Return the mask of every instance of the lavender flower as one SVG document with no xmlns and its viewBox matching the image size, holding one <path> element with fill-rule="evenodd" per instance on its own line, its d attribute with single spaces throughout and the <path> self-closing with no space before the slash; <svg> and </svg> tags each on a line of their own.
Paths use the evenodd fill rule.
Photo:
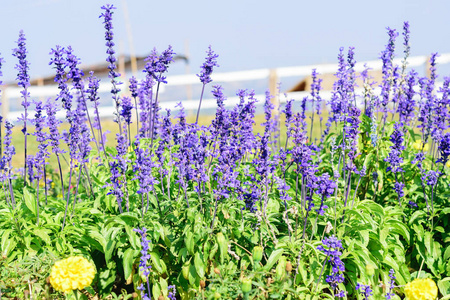
<svg viewBox="0 0 450 300">
<path fill-rule="evenodd" d="M 151 77 L 158 83 L 167 83 L 166 78 L 163 74 L 167 72 L 169 64 L 174 61 L 173 58 L 175 54 L 170 44 L 167 49 L 162 52 L 159 56 L 156 50 L 157 49 L 153 49 L 151 53 L 145 60 L 147 62 L 145 66 L 144 72 Z"/>
<path fill-rule="evenodd" d="M 406 82 L 402 89 L 403 89 L 404 93 L 401 93 L 399 97 L 397 112 L 399 113 L 399 120 L 407 125 L 409 125 L 414 116 L 414 114 L 416 103 L 414 97 L 416 93 L 414 90 L 414 86 L 416 85 L 416 81 L 417 73 L 413 70 L 407 75 Z"/>
<path fill-rule="evenodd" d="M 324 205 L 324 203 L 325 199 L 333 195 L 334 191 L 337 186 L 334 180 L 330 179 L 330 177 L 328 173 L 324 173 L 319 177 L 317 179 L 314 183 L 315 189 L 316 194 L 321 195 L 321 203 L 320 207 L 316 211 L 319 215 L 323 216 L 326 208 L 328 208 L 328 206 Z"/>
<path fill-rule="evenodd" d="M 389 274 L 390 281 L 389 284 L 389 289 L 387 293 L 386 294 L 385 298 L 388 300 L 392 299 L 392 298 L 395 294 L 392 292 L 395 286 L 395 281 L 396 277 L 394 276 L 395 272 L 393 269 L 390 269 Z"/>
<path fill-rule="evenodd" d="M 401 206 L 400 198 L 404 196 L 403 190 L 404 186 L 403 182 L 400 182 L 397 177 L 397 173 L 403 173 L 404 171 L 400 165 L 403 163 L 402 152 L 405 148 L 403 144 L 404 138 L 403 127 L 403 123 L 396 123 L 394 126 L 394 131 L 391 136 L 390 141 L 394 144 L 390 147 L 391 151 L 388 156 L 384 160 L 390 165 L 387 167 L 387 171 L 391 171 L 394 173 L 395 179 L 394 189 L 398 196 L 399 205 Z"/>
<path fill-rule="evenodd" d="M 133 76 L 132 76 L 129 81 L 129 88 L 131 95 L 134 100 L 135 107 L 136 113 L 136 117 L 137 121 L 136 123 L 137 129 L 137 133 L 139 133 L 139 115 L 138 110 L 137 97 L 139 96 L 138 87 L 138 83 L 137 79 Z"/>
<path fill-rule="evenodd" d="M 199 103 L 199 107 L 197 112 L 196 123 L 198 123 L 198 119 L 202 101 L 205 85 L 211 82 L 212 81 L 211 77 L 210 77 L 213 71 L 213 67 L 220 67 L 217 63 L 217 61 L 218 55 L 213 52 L 211 48 L 211 46 L 209 46 L 206 59 L 201 68 L 200 74 L 196 75 L 201 79 L 199 80 L 203 83 L 202 90 Z"/>
<path fill-rule="evenodd" d="M 374 295 L 373 294 L 372 290 L 370 286 L 371 285 L 366 285 L 358 283 L 357 282 L 356 289 L 356 290 L 360 290 L 360 293 L 363 295 L 364 299 L 364 300 L 368 300 L 370 296 Z"/>
<path fill-rule="evenodd" d="M 24 152 L 24 160 L 25 158 L 24 167 L 24 174 L 26 174 L 27 164 L 27 134 L 27 123 L 28 117 L 27 110 L 30 104 L 27 100 L 30 96 L 27 89 L 30 85 L 30 77 L 28 72 L 29 66 L 26 56 L 27 52 L 26 47 L 26 39 L 23 31 L 21 30 L 19 34 L 19 38 L 17 42 L 18 47 L 13 50 L 13 56 L 19 60 L 18 64 L 16 64 L 15 68 L 18 72 L 17 78 L 18 82 L 18 85 L 22 87 L 23 89 L 21 93 L 23 100 L 21 104 L 24 108 L 24 113 L 19 120 L 23 121 L 23 127 L 22 131 L 25 137 Z"/>
<path fill-rule="evenodd" d="M 132 106 L 131 99 L 132 98 L 127 97 L 123 97 L 122 100 L 121 110 L 120 114 L 124 119 L 127 125 L 129 126 L 131 122 L 133 105 Z"/>
<path fill-rule="evenodd" d="M 67 80 L 66 76 L 65 69 L 67 62 L 64 56 L 67 52 L 64 47 L 56 46 L 56 48 L 51 50 L 50 54 L 54 56 L 50 61 L 49 65 L 53 65 L 56 70 L 56 74 L 54 80 L 54 81 L 58 83 L 58 87 L 60 91 L 56 99 L 57 101 L 60 100 L 64 109 L 66 110 L 66 118 L 70 125 L 73 122 L 72 101 L 73 96 L 70 94 L 69 89 L 67 85 Z"/>
<path fill-rule="evenodd" d="M 168 288 L 168 298 L 171 300 L 176 300 L 176 286 L 174 285 L 169 285 Z"/>
<path fill-rule="evenodd" d="M 382 51 L 381 56 L 382 62 L 383 64 L 382 69 L 383 79 L 381 85 L 381 103 L 383 107 L 383 125 L 386 121 L 387 115 L 387 107 L 389 102 L 392 85 L 393 81 L 396 76 L 394 69 L 393 61 L 395 54 L 395 41 L 398 36 L 398 32 L 394 29 L 387 27 L 388 34 L 389 38 L 388 44 L 386 46 L 385 50 Z"/>
<path fill-rule="evenodd" d="M 112 87 L 111 91 L 113 100 L 114 100 L 116 111 L 115 113 L 119 127 L 120 132 L 122 132 L 122 127 L 120 118 L 119 114 L 120 100 L 118 96 L 120 89 L 116 86 L 122 83 L 115 80 L 118 76 L 119 78 L 121 74 L 115 71 L 117 67 L 115 63 L 116 63 L 116 57 L 114 56 L 115 52 L 114 48 L 115 44 L 113 41 L 114 34 L 112 28 L 113 30 L 112 20 L 113 10 L 117 8 L 112 5 L 107 4 L 107 5 L 101 7 L 104 11 L 100 16 L 103 20 L 104 27 L 106 31 L 105 34 L 106 45 L 107 49 L 106 52 L 109 56 L 105 60 L 110 64 L 108 65 L 109 73 L 108 77 L 111 79 Z"/>
<path fill-rule="evenodd" d="M 325 253 L 326 257 L 322 270 L 323 270 L 327 261 L 330 263 L 331 269 L 331 275 L 327 275 L 326 282 L 329 283 L 335 295 L 341 293 L 337 290 L 338 288 L 338 284 L 344 282 L 344 276 L 339 272 L 344 272 L 345 268 L 344 264 L 339 257 L 342 255 L 341 249 L 343 249 L 341 241 L 334 236 L 323 239 L 323 245 L 318 246 L 317 249 Z M 322 274 L 321 273 L 320 278 Z"/>
<path fill-rule="evenodd" d="M 37 170 L 38 178 L 42 180 L 45 170 L 46 159 L 50 157 L 47 149 L 48 145 L 47 139 L 48 139 L 47 133 L 43 131 L 46 126 L 45 122 L 45 118 L 42 114 L 44 108 L 41 101 L 34 101 L 36 107 L 35 110 L 35 120 L 34 118 L 35 132 L 32 134 L 36 137 L 36 141 L 39 143 L 38 147 L 38 151 L 35 156 L 35 166 Z"/>
<path fill-rule="evenodd" d="M 18 85 L 25 89 L 30 86 L 30 77 L 28 72 L 29 66 L 26 56 L 27 52 L 26 47 L 26 37 L 22 29 L 19 33 L 19 38 L 17 42 L 18 47 L 13 50 L 13 56 L 17 58 L 20 62 L 14 67 L 18 72 L 17 78 L 18 82 Z M 25 103 L 27 98 L 24 98 Z"/>
<path fill-rule="evenodd" d="M 141 235 L 141 247 L 142 245 L 140 264 L 139 262 L 139 267 L 143 274 L 146 279 L 146 287 L 144 287 L 144 284 L 141 284 L 138 289 L 141 291 L 141 295 L 142 299 L 151 299 L 151 293 L 149 279 L 150 271 L 151 267 L 150 262 L 151 257 L 149 253 L 149 244 L 150 240 L 147 239 L 147 229 L 144 227 L 142 230 L 138 228 L 133 230 Z"/>
<path fill-rule="evenodd" d="M 212 81 L 211 76 L 214 67 L 219 67 L 218 63 L 217 62 L 218 55 L 214 53 L 214 50 L 213 52 L 210 45 L 207 52 L 206 50 L 207 55 L 205 61 L 201 67 L 200 73 L 196 75 L 199 77 L 204 86 Z"/>
<path fill-rule="evenodd" d="M 444 134 L 439 144 L 438 149 L 440 154 L 440 158 L 435 162 L 440 163 L 441 163 L 444 165 L 448 162 L 450 154 L 450 133 L 448 132 Z"/>
<path fill-rule="evenodd" d="M 82 88 L 81 81 L 84 75 L 83 71 L 77 67 L 80 63 L 80 59 L 73 54 L 73 50 L 70 45 L 67 49 L 66 54 L 66 65 L 69 69 L 68 73 L 67 74 L 67 79 L 71 79 L 73 83 L 74 88 L 81 90 Z"/>
</svg>

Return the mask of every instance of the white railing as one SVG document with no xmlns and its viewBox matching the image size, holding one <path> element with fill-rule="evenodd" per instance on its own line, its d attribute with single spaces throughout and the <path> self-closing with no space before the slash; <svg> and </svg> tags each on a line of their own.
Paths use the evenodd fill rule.
<svg viewBox="0 0 450 300">
<path fill-rule="evenodd" d="M 216 84 L 254 80 L 268 80 L 268 86 L 270 86 L 269 80 L 281 81 L 285 77 L 298 77 L 300 79 L 311 74 L 312 69 L 316 69 L 319 74 L 335 73 L 338 68 L 338 64 L 321 64 L 319 65 L 313 65 L 290 67 L 284 67 L 273 69 L 259 69 L 243 71 L 218 73 L 213 73 L 211 77 Z M 2 92 L 2 116 L 14 121 L 22 114 L 22 111 L 9 111 L 9 99 L 19 99 L 21 88 L 15 87 L 6 87 Z M 56 85 L 49 86 L 31 86 L 28 90 L 32 98 L 38 98 L 45 99 L 57 96 L 58 90 Z M 167 81 L 169 86 L 194 85 L 200 85 L 201 83 L 195 74 L 168 76 Z M 162 109 L 168 108 L 173 109 L 178 102 L 182 102 L 183 106 L 186 110 L 193 110 L 198 108 L 198 100 L 180 100 L 178 101 L 166 101 L 159 103 Z M 367 66 L 373 70 L 381 70 L 383 63 L 379 60 L 368 61 L 360 62 L 355 65 L 355 72 L 362 72 Z M 408 58 L 408 67 L 415 67 L 426 66 L 429 56 L 416 56 Z M 115 109 L 112 102 L 110 106 L 101 106 L 99 112 L 101 117 L 112 117 Z M 294 92 L 287 94 L 287 97 L 280 97 L 280 102 L 284 102 L 288 99 L 301 99 L 309 94 L 306 92 Z M 216 108 L 216 100 L 211 98 L 202 100 L 202 109 Z M 441 65 L 450 63 L 450 53 L 440 55 L 437 59 L 437 64 Z M 108 93 L 111 89 L 111 84 L 108 82 L 100 82 L 99 93 Z M 237 97 L 229 97 L 224 105 L 231 106 L 237 104 L 240 99 Z M 324 99 L 331 97 L 331 92 L 322 90 L 321 94 Z M 265 95 L 259 94 L 254 96 L 261 101 L 264 99 Z M 395 59 L 393 63 L 401 64 L 402 59 Z M 61 111 L 57 116 L 63 119 L 64 115 Z"/>
</svg>

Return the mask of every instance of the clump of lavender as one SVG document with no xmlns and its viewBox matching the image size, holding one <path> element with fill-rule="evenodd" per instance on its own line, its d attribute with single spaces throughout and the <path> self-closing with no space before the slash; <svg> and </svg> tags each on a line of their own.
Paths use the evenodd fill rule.
<svg viewBox="0 0 450 300">
<path fill-rule="evenodd" d="M 161 83 L 167 83 L 166 78 L 164 75 L 167 71 L 170 63 L 174 61 L 173 57 L 175 54 L 170 44 L 167 49 L 162 52 L 159 56 L 154 48 L 152 52 L 146 59 L 147 63 L 146 63 L 144 71 L 142 71 L 146 73 L 147 82 L 153 85 L 153 80 L 157 82 L 156 89 L 155 99 L 153 102 L 152 95 L 153 93 L 150 94 L 148 107 L 149 109 L 149 126 L 151 142 L 151 148 L 153 145 L 153 140 L 155 124 L 157 117 L 158 100 L 159 92 L 159 88 Z"/>
<path fill-rule="evenodd" d="M 404 92 L 399 95 L 398 106 L 397 111 L 399 115 L 399 121 L 407 125 L 409 125 L 414 117 L 415 113 L 415 109 L 416 103 L 414 97 L 416 93 L 414 89 L 416 83 L 417 73 L 413 69 L 406 77 L 405 82 L 402 88 Z"/>
<path fill-rule="evenodd" d="M 95 113 L 94 120 L 92 126 L 98 130 L 98 139 L 100 142 L 99 146 L 101 152 L 102 149 L 107 158 L 105 147 L 105 139 L 103 138 L 103 134 L 100 120 L 99 109 L 98 111 L 99 103 L 99 98 L 98 94 L 99 84 L 100 80 L 94 76 L 94 72 L 92 70 L 88 79 L 88 87 L 86 91 L 88 99 L 91 101 L 94 108 Z M 93 135 L 95 135 L 94 133 L 93 131 Z"/>
<path fill-rule="evenodd" d="M 47 121 L 46 125 L 49 129 L 49 134 L 48 138 L 49 144 L 52 148 L 52 152 L 54 153 L 57 158 L 60 176 L 61 182 L 62 193 L 64 196 L 64 185 L 61 164 L 60 159 L 60 155 L 66 152 L 60 148 L 60 141 L 62 137 L 59 131 L 59 125 L 62 122 L 56 118 L 57 109 L 55 101 L 48 99 L 45 105 L 45 108 L 47 116 Z"/>
<path fill-rule="evenodd" d="M 373 294 L 372 290 L 370 286 L 371 285 L 366 285 L 358 283 L 357 282 L 356 289 L 357 291 L 358 289 L 363 296 L 364 298 L 364 300 L 368 300 L 370 296 L 374 295 Z"/>
<path fill-rule="evenodd" d="M 341 250 L 343 249 L 341 241 L 334 236 L 327 238 L 323 239 L 323 245 L 318 246 L 317 249 L 325 253 L 326 257 L 319 277 L 319 281 L 321 280 L 322 274 L 327 262 L 329 262 L 331 267 L 331 274 L 326 276 L 326 282 L 329 283 L 334 295 L 341 298 L 345 297 L 345 291 L 339 291 L 338 288 L 339 283 L 344 283 L 344 277 L 341 272 L 345 272 L 345 267 L 343 262 L 341 261 L 340 257 L 342 254 Z M 319 282 L 317 282 L 316 289 L 318 284 Z"/>
<path fill-rule="evenodd" d="M 199 114 L 201 106 L 204 90 L 205 86 L 212 81 L 211 76 L 214 67 L 219 67 L 218 63 L 217 62 L 218 55 L 214 53 L 214 50 L 213 52 L 210 45 L 207 52 L 207 56 L 205 61 L 201 67 L 200 73 L 196 75 L 199 77 L 201 82 L 203 83 L 202 90 L 199 103 L 199 107 L 197 113 L 196 119 L 196 123 L 198 123 Z"/>
<path fill-rule="evenodd" d="M 142 214 L 144 214 L 144 195 L 147 194 L 154 189 L 154 185 L 159 183 L 153 176 L 152 173 L 152 168 L 156 165 L 153 161 L 153 154 L 147 149 L 142 149 L 140 139 L 135 140 L 135 148 L 136 160 L 134 165 L 133 170 L 136 174 L 134 179 L 137 179 L 139 184 L 139 188 L 136 192 L 141 195 L 142 209 Z"/>
<path fill-rule="evenodd" d="M 149 278 L 151 266 L 150 263 L 149 244 L 150 240 L 147 239 L 147 229 L 144 227 L 142 230 L 137 228 L 133 230 L 141 235 L 141 247 L 142 245 L 140 264 L 139 262 L 139 267 L 143 274 L 146 279 L 146 288 L 143 283 L 137 288 L 141 291 L 141 296 L 143 300 L 151 300 L 151 292 Z"/>
<path fill-rule="evenodd" d="M 28 173 L 27 172 L 27 134 L 27 123 L 28 117 L 27 110 L 30 105 L 28 99 L 30 96 L 27 89 L 30 85 L 30 77 L 28 72 L 29 68 L 29 64 L 26 57 L 27 52 L 26 47 L 26 40 L 24 32 L 21 30 L 19 34 L 19 38 L 17 42 L 17 48 L 13 49 L 13 56 L 19 60 L 18 64 L 16 64 L 15 68 L 18 72 L 17 78 L 19 86 L 23 88 L 21 93 L 23 100 L 21 104 L 24 108 L 24 113 L 18 121 L 23 121 L 23 127 L 22 131 L 24 135 L 25 139 L 24 150 L 24 174 Z M 26 184 L 26 176 L 24 175 L 24 180 Z"/>
<path fill-rule="evenodd" d="M 12 181 L 12 168 L 11 164 L 12 156 L 16 153 L 14 145 L 12 145 L 12 132 L 13 124 L 7 120 L 5 123 L 5 136 L 3 141 L 4 145 L 4 154 L 1 159 L 1 163 L 0 165 L 3 172 L 2 177 L 3 182 L 7 181 L 9 187 L 10 197 L 11 197 L 10 202 L 13 209 L 15 209 L 15 202 L 13 189 L 11 179 Z"/>
<path fill-rule="evenodd" d="M 398 36 L 398 33 L 395 29 L 387 28 L 389 38 L 388 43 L 386 46 L 385 50 L 383 50 L 381 54 L 382 64 L 382 69 L 383 79 L 381 85 L 381 103 L 383 111 L 383 125 L 385 124 L 387 117 L 388 109 L 388 105 L 390 100 L 390 96 L 394 82 L 398 76 L 396 70 L 398 69 L 394 66 L 393 61 L 395 54 L 395 41 Z"/>
</svg>

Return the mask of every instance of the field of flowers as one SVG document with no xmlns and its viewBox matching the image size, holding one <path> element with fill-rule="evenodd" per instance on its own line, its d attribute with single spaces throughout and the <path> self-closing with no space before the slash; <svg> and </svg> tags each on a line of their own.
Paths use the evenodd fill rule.
<svg viewBox="0 0 450 300">
<path fill-rule="evenodd" d="M 383 80 L 375 83 L 366 70 L 360 74 L 355 73 L 354 48 L 340 49 L 338 56 L 339 65 L 330 101 L 321 99 L 321 75 L 312 69 L 311 95 L 298 102 L 290 101 L 274 110 L 273 97 L 267 91 L 265 99 L 256 99 L 253 91 L 237 90 L 241 102 L 228 110 L 222 87 L 210 83 L 218 57 L 210 47 L 198 77 L 203 84 L 202 98 L 210 85 L 218 106 L 213 120 L 208 126 L 199 126 L 200 100 L 195 122 L 188 122 L 181 102 L 175 115 L 159 109 L 158 94 L 174 56 L 171 46 L 159 54 L 155 49 L 147 60 L 144 79 L 120 83 L 116 65 L 112 19 L 114 7 L 106 4 L 102 10 L 111 93 L 116 108 L 115 119 L 118 130 L 114 147 L 106 146 L 107 134 L 98 116 L 98 80 L 93 73 L 83 74 L 73 48 L 57 46 L 51 50 L 50 64 L 55 68 L 59 94 L 45 102 L 34 100 L 27 90 L 30 81 L 25 34 L 21 32 L 13 55 L 17 61 L 17 82 L 22 89 L 24 114 L 17 123 L 24 135 L 24 164 L 16 167 L 10 163 L 17 150 L 12 142 L 12 121 L 0 119 L 5 132 L 1 135 L 0 252 L 0 299 L 384 299 L 450 299 L 450 213 L 449 166 L 450 148 L 449 77 L 444 77 L 441 85 L 437 86 L 436 53 L 431 54 L 429 76 L 424 78 L 408 67 L 409 43 L 409 25 L 406 21 L 400 33 L 388 27 L 388 44 L 381 54 Z M 403 39 L 403 60 L 400 65 L 394 64 L 396 44 Z M 264 106 L 264 122 L 256 125 L 255 114 L 258 101 Z M 65 131 L 55 115 L 58 110 L 65 112 Z M 364 93 L 356 94 L 357 77 L 362 79 Z M 128 89 L 130 97 L 120 91 Z"/>
</svg>

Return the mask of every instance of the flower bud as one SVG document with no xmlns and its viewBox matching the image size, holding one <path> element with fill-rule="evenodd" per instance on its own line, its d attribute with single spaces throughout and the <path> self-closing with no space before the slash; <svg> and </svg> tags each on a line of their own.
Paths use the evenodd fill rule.
<svg viewBox="0 0 450 300">
<path fill-rule="evenodd" d="M 186 263 L 182 268 L 182 274 L 184 278 L 184 279 L 188 280 L 189 276 L 189 267 L 190 267 L 189 263 Z"/>
<path fill-rule="evenodd" d="M 291 272 L 293 267 L 292 268 L 292 263 L 289 261 L 287 261 L 286 264 L 286 270 L 287 272 Z"/>
<path fill-rule="evenodd" d="M 263 247 L 259 246 L 255 246 L 253 249 L 252 253 L 253 261 L 256 263 L 260 262 L 262 260 L 263 252 Z"/>
<path fill-rule="evenodd" d="M 214 268 L 214 273 L 219 275 L 220 273 L 220 269 L 218 268 Z"/>
<path fill-rule="evenodd" d="M 203 280 L 200 280 L 200 286 L 203 290 L 205 288 L 206 284 L 207 283 Z"/>
<path fill-rule="evenodd" d="M 217 292 L 215 292 L 214 297 L 214 299 L 220 299 L 221 298 L 221 294 Z"/>
<path fill-rule="evenodd" d="M 242 280 L 242 284 L 241 288 L 243 293 L 246 294 L 250 292 L 252 287 L 252 280 L 249 278 L 243 278 Z"/>
<path fill-rule="evenodd" d="M 373 265 L 372 264 L 368 264 L 365 266 L 366 274 L 369 276 L 373 276 L 375 272 L 375 269 Z"/>
</svg>

